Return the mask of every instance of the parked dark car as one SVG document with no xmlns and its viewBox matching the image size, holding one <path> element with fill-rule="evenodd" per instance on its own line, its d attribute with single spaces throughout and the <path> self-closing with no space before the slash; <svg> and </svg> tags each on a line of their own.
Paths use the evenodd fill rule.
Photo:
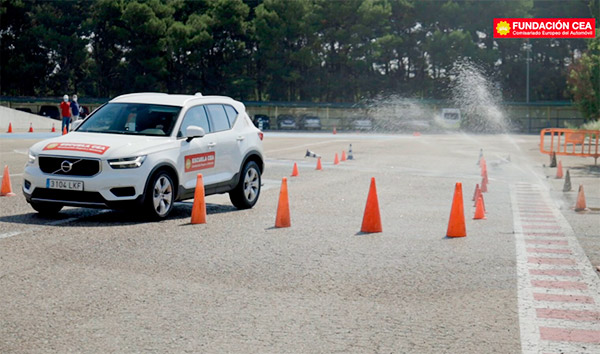
<svg viewBox="0 0 600 354">
<path fill-rule="evenodd" d="M 260 129 L 265 130 L 270 129 L 270 119 L 267 115 L 259 114 L 255 114 L 254 117 L 253 122 L 256 127 Z M 262 124 L 262 129 L 261 126 L 261 122 Z"/>
<path fill-rule="evenodd" d="M 42 105 L 39 110 L 38 115 L 39 115 L 47 117 L 58 120 L 60 119 L 60 114 L 59 109 L 57 106 L 49 105 Z"/>
<path fill-rule="evenodd" d="M 32 113 L 32 110 L 30 108 L 24 107 L 17 107 L 19 108 L 14 108 L 18 111 L 20 111 L 28 113 Z"/>
<path fill-rule="evenodd" d="M 296 120 L 293 115 L 287 115 L 283 114 L 285 115 L 279 115 L 277 119 L 277 125 L 279 129 L 297 129 L 297 125 Z"/>
<path fill-rule="evenodd" d="M 321 130 L 321 120 L 318 116 L 304 115 L 300 118 L 299 125 L 300 129 L 311 130 Z"/>
</svg>

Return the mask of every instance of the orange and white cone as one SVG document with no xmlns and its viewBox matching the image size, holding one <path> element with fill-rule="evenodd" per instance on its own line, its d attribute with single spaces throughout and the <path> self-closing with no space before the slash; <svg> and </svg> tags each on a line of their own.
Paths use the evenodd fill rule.
<svg viewBox="0 0 600 354">
<path fill-rule="evenodd" d="M 376 188 L 375 178 L 372 177 L 368 196 L 367 201 L 365 208 L 361 229 L 361 233 L 377 233 L 382 232 L 382 227 L 379 206 Z"/>
<path fill-rule="evenodd" d="M 473 219 L 476 220 L 482 219 L 486 219 L 485 214 L 485 209 L 483 205 L 483 200 L 482 195 L 479 195 L 478 200 L 477 198 L 475 213 Z"/>
<path fill-rule="evenodd" d="M 346 157 L 345 151 L 342 151 L 341 157 L 341 161 L 346 161 L 347 158 Z"/>
<path fill-rule="evenodd" d="M 30 123 L 30 126 L 28 131 L 29 133 L 33 133 L 34 131 L 32 125 L 32 123 Z"/>
<path fill-rule="evenodd" d="M 7 133 L 11 133 L 13 132 L 12 127 L 12 125 L 10 121 L 9 124 L 8 128 Z"/>
<path fill-rule="evenodd" d="M 192 210 L 191 220 L 191 224 L 205 224 L 207 216 L 206 210 L 205 197 L 205 193 L 202 174 L 197 174 L 197 180 L 195 189 L 194 200 Z"/>
<path fill-rule="evenodd" d="M 299 173 L 296 161 L 293 166 L 293 170 L 291 176 L 291 177 L 295 177 L 299 176 Z"/>
<path fill-rule="evenodd" d="M 15 196 L 15 193 L 12 192 L 11 182 L 10 179 L 9 170 L 7 165 L 5 165 L 4 171 L 1 184 L 0 191 L 0 196 Z"/>
<path fill-rule="evenodd" d="M 562 179 L 563 177 L 563 173 L 562 162 L 560 159 L 558 162 L 556 177 L 556 179 Z"/>
<path fill-rule="evenodd" d="M 584 189 L 582 184 L 580 184 L 578 192 L 577 200 L 575 208 L 575 211 L 583 211 L 587 210 L 585 197 L 584 193 Z"/>
<path fill-rule="evenodd" d="M 317 160 L 316 170 L 322 170 L 321 158 L 319 157 Z"/>
<path fill-rule="evenodd" d="M 335 153 L 334 161 L 334 165 L 338 165 L 339 164 L 339 160 L 338 155 L 339 154 Z"/>
<path fill-rule="evenodd" d="M 455 186 L 455 190 L 453 199 L 449 221 L 446 236 L 449 237 L 466 237 L 466 230 L 464 214 L 463 196 L 462 191 L 462 182 L 457 182 Z"/>
<path fill-rule="evenodd" d="M 56 132 L 55 125 L 53 122 L 51 132 Z"/>
<path fill-rule="evenodd" d="M 291 221 L 290 214 L 288 193 L 287 182 L 287 178 L 283 176 L 280 192 L 277 210 L 275 225 L 276 228 L 285 228 L 291 226 Z"/>
</svg>

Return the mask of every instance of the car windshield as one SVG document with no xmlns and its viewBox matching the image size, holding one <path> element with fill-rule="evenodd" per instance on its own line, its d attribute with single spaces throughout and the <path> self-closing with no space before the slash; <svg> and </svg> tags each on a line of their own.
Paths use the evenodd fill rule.
<svg viewBox="0 0 600 354">
<path fill-rule="evenodd" d="M 100 108 L 77 128 L 78 132 L 108 133 L 115 134 L 143 135 L 152 136 L 169 136 L 173 129 L 181 108 L 181 107 L 161 105 L 132 103 L 108 103 Z"/>
</svg>

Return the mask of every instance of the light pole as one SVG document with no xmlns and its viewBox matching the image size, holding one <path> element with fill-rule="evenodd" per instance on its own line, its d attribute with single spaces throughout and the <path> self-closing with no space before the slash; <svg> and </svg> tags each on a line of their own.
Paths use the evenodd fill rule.
<svg viewBox="0 0 600 354">
<path fill-rule="evenodd" d="M 528 105 L 530 100 L 529 91 L 529 80 L 530 82 L 529 75 L 530 55 L 531 45 L 528 40 L 527 38 L 527 43 L 525 44 L 526 54 L 526 102 Z"/>
</svg>

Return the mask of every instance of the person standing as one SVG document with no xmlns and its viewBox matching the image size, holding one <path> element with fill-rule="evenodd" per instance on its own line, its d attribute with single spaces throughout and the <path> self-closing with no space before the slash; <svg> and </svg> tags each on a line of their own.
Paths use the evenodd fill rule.
<svg viewBox="0 0 600 354">
<path fill-rule="evenodd" d="M 71 121 L 73 122 L 79 119 L 80 117 L 81 108 L 78 102 L 77 101 L 78 99 L 77 95 L 72 95 L 72 99 L 70 103 L 70 106 L 72 115 L 72 119 Z"/>
<path fill-rule="evenodd" d="M 71 112 L 69 100 L 69 96 L 64 94 L 63 98 L 63 102 L 60 103 L 60 108 L 62 117 L 61 132 L 64 132 L 66 126 L 67 133 L 69 131 L 69 127 L 71 118 Z"/>
</svg>

